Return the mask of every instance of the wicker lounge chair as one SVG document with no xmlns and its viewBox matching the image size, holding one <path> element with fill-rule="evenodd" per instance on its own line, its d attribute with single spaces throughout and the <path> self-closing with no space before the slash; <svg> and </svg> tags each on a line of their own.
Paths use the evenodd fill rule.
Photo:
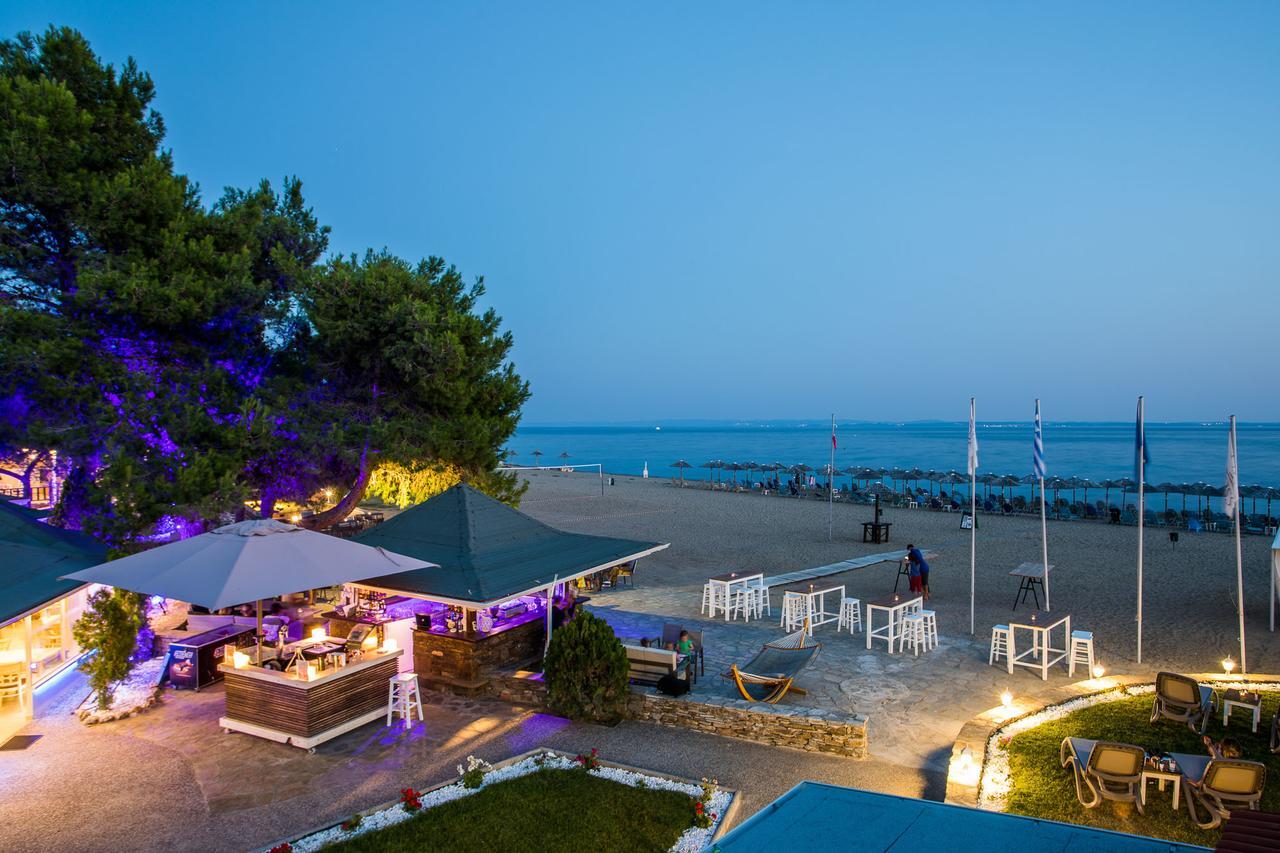
<svg viewBox="0 0 1280 853">
<path fill-rule="evenodd" d="M 1206 755 L 1171 754 L 1184 778 L 1182 789 L 1190 817 L 1202 830 L 1215 828 L 1228 818 L 1232 809 L 1258 810 L 1263 789 L 1266 771 L 1265 765 L 1258 762 L 1236 759 L 1214 759 Z"/>
<path fill-rule="evenodd" d="M 1086 808 L 1094 808 L 1104 800 L 1133 803 L 1140 814 L 1144 812 L 1140 795 L 1141 777 L 1146 753 L 1138 746 L 1068 737 L 1064 739 L 1060 747 L 1060 761 L 1064 768 L 1070 766 L 1073 772 L 1078 802 Z"/>
<path fill-rule="evenodd" d="M 740 667 L 734 665 L 722 677 L 733 680 L 744 699 L 772 704 L 777 702 L 791 690 L 804 696 L 805 691 L 794 686 L 794 678 L 813 660 L 822 645 L 811 641 L 804 629 L 763 646 L 760 652 L 749 662 Z"/>
<path fill-rule="evenodd" d="M 1192 678 L 1175 673 L 1161 672 L 1157 674 L 1151 722 L 1155 723 L 1162 717 L 1187 724 L 1193 731 L 1203 733 L 1216 706 L 1216 701 L 1212 689 L 1201 685 Z"/>
</svg>

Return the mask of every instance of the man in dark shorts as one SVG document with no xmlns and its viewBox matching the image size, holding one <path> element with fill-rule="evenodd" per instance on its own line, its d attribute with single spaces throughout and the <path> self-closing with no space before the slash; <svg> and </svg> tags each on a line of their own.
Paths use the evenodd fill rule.
<svg viewBox="0 0 1280 853">
<path fill-rule="evenodd" d="M 923 594 L 923 599 L 928 600 L 931 598 L 929 585 L 929 576 L 930 568 L 921 551 L 912 544 L 907 544 L 907 557 L 908 561 L 916 564 L 919 569 L 921 580 L 921 587 Z"/>
</svg>

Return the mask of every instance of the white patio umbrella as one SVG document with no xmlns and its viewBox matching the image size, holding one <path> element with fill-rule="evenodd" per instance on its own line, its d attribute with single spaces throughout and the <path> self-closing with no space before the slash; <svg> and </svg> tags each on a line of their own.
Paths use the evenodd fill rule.
<svg viewBox="0 0 1280 853">
<path fill-rule="evenodd" d="M 207 533 L 164 545 L 65 576 L 74 579 L 192 603 L 214 610 L 315 588 L 324 587 L 422 568 L 437 568 L 435 564 L 270 519 L 255 519 L 224 526 Z"/>
</svg>

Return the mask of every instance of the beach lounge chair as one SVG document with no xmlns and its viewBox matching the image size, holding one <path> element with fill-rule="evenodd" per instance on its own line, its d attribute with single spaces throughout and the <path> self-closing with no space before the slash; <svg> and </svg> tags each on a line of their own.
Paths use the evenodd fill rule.
<svg viewBox="0 0 1280 853">
<path fill-rule="evenodd" d="M 1229 819 L 1232 808 L 1258 811 L 1265 779 L 1266 768 L 1262 763 L 1238 759 L 1215 759 L 1205 755 L 1175 753 L 1171 755 L 1184 778 L 1182 790 L 1190 818 L 1202 829 L 1212 829 L 1218 827 L 1224 819 Z"/>
<path fill-rule="evenodd" d="M 794 679 L 812 660 L 821 648 L 821 644 L 811 641 L 804 629 L 764 645 L 753 659 L 741 667 L 734 665 L 722 677 L 734 681 L 743 697 L 748 700 L 775 704 L 791 690 L 804 696 L 806 691 L 794 686 Z"/>
<path fill-rule="evenodd" d="M 1133 803 L 1139 813 L 1143 813 L 1143 804 L 1140 796 L 1141 776 L 1145 760 L 1145 753 L 1142 748 L 1131 745 L 1070 737 L 1063 739 L 1060 749 L 1061 767 L 1072 767 L 1078 801 L 1084 808 L 1094 808 L 1104 800 Z"/>
<path fill-rule="evenodd" d="M 1216 706 L 1215 696 L 1212 689 L 1201 685 L 1190 677 L 1168 672 L 1161 672 L 1156 675 L 1155 692 L 1151 720 L 1153 724 L 1163 717 L 1178 722 L 1184 722 L 1193 730 L 1203 734 Z"/>
</svg>

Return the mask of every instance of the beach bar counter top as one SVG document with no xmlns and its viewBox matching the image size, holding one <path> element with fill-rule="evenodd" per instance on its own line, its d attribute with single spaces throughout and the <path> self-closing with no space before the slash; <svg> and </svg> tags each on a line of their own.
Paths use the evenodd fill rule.
<svg viewBox="0 0 1280 853">
<path fill-rule="evenodd" d="M 282 670 L 250 664 L 250 655 L 242 651 L 233 653 L 220 668 L 225 680 L 226 713 L 218 722 L 225 730 L 244 733 L 308 749 L 387 715 L 389 682 L 396 675 L 403 648 L 382 648 L 353 653 L 350 659 L 343 653 L 326 653 L 327 649 L 341 646 L 315 644 L 315 660 L 309 660 L 309 648 L 302 649 L 293 664 Z"/>
</svg>

